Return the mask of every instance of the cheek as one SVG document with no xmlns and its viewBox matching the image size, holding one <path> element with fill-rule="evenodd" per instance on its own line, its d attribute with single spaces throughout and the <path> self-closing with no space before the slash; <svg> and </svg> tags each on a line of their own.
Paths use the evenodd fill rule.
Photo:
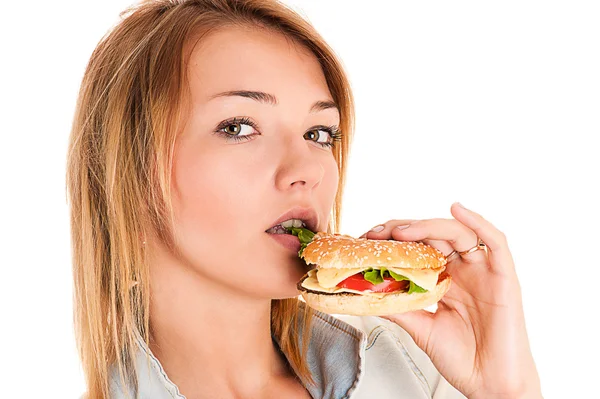
<svg viewBox="0 0 600 399">
<path fill-rule="evenodd" d="M 175 165 L 174 178 L 180 214 L 184 220 L 180 221 L 185 224 L 190 218 L 195 219 L 194 226 L 216 233 L 220 231 L 226 231 L 229 224 L 243 223 L 245 213 L 242 205 L 250 200 L 249 195 L 256 191 L 251 189 L 257 182 L 252 178 L 253 173 L 247 161 L 240 157 L 236 157 L 233 153 L 219 153 L 208 151 L 192 155 L 183 151 Z"/>
<path fill-rule="evenodd" d="M 173 205 L 175 210 L 178 242 L 184 255 L 195 263 L 211 267 L 227 263 L 233 265 L 241 263 L 234 254 L 247 253 L 248 240 L 243 237 L 248 232 L 238 227 L 243 225 L 256 226 L 256 221 L 252 219 L 252 212 L 247 210 L 257 209 L 256 199 L 251 197 L 260 191 L 252 177 L 252 172 L 243 158 L 235 157 L 233 153 L 220 153 L 213 151 L 192 152 L 184 149 L 177 156 L 174 167 L 173 180 L 174 196 Z"/>
<path fill-rule="evenodd" d="M 332 155 L 332 157 L 322 164 L 325 170 L 322 184 L 323 188 L 321 191 L 320 196 L 324 200 L 323 206 L 327 206 L 331 208 L 335 199 L 335 196 L 337 192 L 339 181 L 339 175 L 337 163 Z"/>
</svg>

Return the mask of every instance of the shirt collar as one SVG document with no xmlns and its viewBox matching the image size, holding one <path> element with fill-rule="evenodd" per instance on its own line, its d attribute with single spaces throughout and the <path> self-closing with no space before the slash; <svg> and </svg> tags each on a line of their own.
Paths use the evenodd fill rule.
<svg viewBox="0 0 600 399">
<path fill-rule="evenodd" d="M 313 398 L 347 398 L 355 391 L 364 372 L 365 360 L 366 334 L 360 330 L 341 320 L 327 314 L 315 310 L 312 316 L 311 337 L 306 359 L 312 376 L 315 382 L 314 386 L 304 379 L 299 378 Z M 169 379 L 158 359 L 152 353 L 139 335 L 137 341 L 139 349 L 136 358 L 136 363 L 138 379 L 138 397 L 169 398 L 185 398 L 179 391 L 177 386 Z M 300 301 L 298 311 L 299 325 L 303 325 L 302 321 L 304 313 L 305 302 Z M 300 329 L 300 343 L 304 332 Z M 274 342 L 279 346 L 278 340 L 273 336 Z M 288 354 L 282 351 L 285 357 L 289 360 Z M 119 381 L 113 377 L 113 382 Z"/>
</svg>

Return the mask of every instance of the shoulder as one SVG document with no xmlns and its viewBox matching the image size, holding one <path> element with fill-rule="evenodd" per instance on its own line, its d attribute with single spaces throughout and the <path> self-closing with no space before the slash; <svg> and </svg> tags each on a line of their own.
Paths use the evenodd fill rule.
<svg viewBox="0 0 600 399">
<path fill-rule="evenodd" d="M 415 389 L 424 393 L 427 397 L 438 398 L 464 398 L 464 396 L 449 384 L 437 370 L 426 353 L 418 347 L 412 338 L 403 328 L 388 320 L 373 316 L 361 316 L 333 315 L 337 318 L 363 332 L 366 338 L 365 354 L 366 362 L 366 376 L 372 375 L 368 380 L 394 378 L 397 382 L 402 375 L 402 383 L 408 385 L 414 385 Z M 374 372 L 378 374 L 374 377 Z"/>
</svg>

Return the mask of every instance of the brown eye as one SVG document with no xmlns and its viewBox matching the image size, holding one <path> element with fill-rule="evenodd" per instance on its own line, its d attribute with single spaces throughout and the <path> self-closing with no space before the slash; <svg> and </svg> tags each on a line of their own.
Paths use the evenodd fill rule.
<svg viewBox="0 0 600 399">
<path fill-rule="evenodd" d="M 213 132 L 218 136 L 221 137 L 227 141 L 231 141 L 238 142 L 244 140 L 250 140 L 255 136 L 260 135 L 258 125 L 248 117 L 236 117 L 220 122 Z"/>
<path fill-rule="evenodd" d="M 315 137 L 319 137 L 318 136 L 315 131 L 310 131 L 306 133 L 305 133 L 304 137 L 311 140 L 314 140 Z"/>
<path fill-rule="evenodd" d="M 218 130 L 223 133 L 222 134 L 229 137 L 246 137 L 255 134 L 255 129 L 251 124 L 242 122 L 231 122 L 226 124 L 222 125 L 223 127 Z"/>
<path fill-rule="evenodd" d="M 304 134 L 304 138 L 307 139 L 314 141 L 320 144 L 324 144 L 329 143 L 330 140 L 328 138 L 329 132 L 325 130 L 312 130 L 310 131 L 309 131 Z M 319 133 L 319 132 L 323 132 L 324 133 Z"/>
<path fill-rule="evenodd" d="M 234 123 L 236 124 L 231 124 L 227 126 L 224 128 L 225 132 L 226 133 L 232 135 L 238 135 L 241 130 L 241 124 L 239 123 Z"/>
</svg>

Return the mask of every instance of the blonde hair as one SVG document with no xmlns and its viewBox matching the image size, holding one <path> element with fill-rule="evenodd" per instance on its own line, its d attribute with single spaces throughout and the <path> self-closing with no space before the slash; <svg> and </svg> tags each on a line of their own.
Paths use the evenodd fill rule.
<svg viewBox="0 0 600 399">
<path fill-rule="evenodd" d="M 189 92 L 186 77 L 186 43 L 194 34 L 232 25 L 271 29 L 282 34 L 312 51 L 321 66 L 331 94 L 340 111 L 342 139 L 332 148 L 341 178 L 328 228 L 328 232 L 338 232 L 348 152 L 354 128 L 354 103 L 349 83 L 340 61 L 314 28 L 297 13 L 275 0 L 158 0 L 144 2 L 125 11 L 120 22 L 102 39 L 94 51 L 87 66 L 80 90 L 69 143 L 66 178 L 70 212 L 74 293 L 74 321 L 77 345 L 86 381 L 88 399 L 109 397 L 111 367 L 117 368 L 123 386 L 131 386 L 138 395 L 135 365 L 136 335 L 149 342 L 149 285 L 147 255 L 142 239 L 152 233 L 174 252 L 170 180 L 175 140 L 187 116 Z M 306 332 L 299 343 L 299 330 L 310 332 L 311 309 L 307 306 L 304 318 L 297 315 L 299 299 L 272 300 L 271 328 L 297 375 L 314 384 L 305 360 L 310 334 Z"/>
</svg>

